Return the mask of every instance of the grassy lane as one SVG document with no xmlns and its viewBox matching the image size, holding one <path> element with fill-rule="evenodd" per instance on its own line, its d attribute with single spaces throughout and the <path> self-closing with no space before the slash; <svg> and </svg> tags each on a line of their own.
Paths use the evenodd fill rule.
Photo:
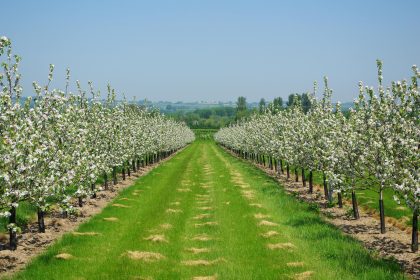
<svg viewBox="0 0 420 280">
<path fill-rule="evenodd" d="M 338 230 L 326 224 L 306 205 L 285 194 L 275 181 L 256 168 L 229 155 L 210 141 L 200 140 L 137 181 L 132 187 L 126 189 L 100 214 L 81 226 L 78 231 L 86 235 L 68 234 L 32 263 L 15 279 L 194 279 L 199 280 L 234 279 L 404 279 L 396 264 L 372 258 L 356 241 L 341 234 Z"/>
</svg>

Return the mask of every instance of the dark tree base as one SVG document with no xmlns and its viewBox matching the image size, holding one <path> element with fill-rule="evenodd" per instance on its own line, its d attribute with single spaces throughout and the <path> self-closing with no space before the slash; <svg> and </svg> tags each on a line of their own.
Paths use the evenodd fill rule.
<svg viewBox="0 0 420 280">
<path fill-rule="evenodd" d="M 379 201 L 380 217 L 380 230 L 381 234 L 384 234 L 386 232 L 385 223 L 384 207 L 384 203 L 383 199 L 380 199 Z"/>
<path fill-rule="evenodd" d="M 45 212 L 40 209 L 38 209 L 38 214 L 37 212 L 38 218 L 38 231 L 41 233 L 45 233 L 45 225 L 44 218 Z"/>
<path fill-rule="evenodd" d="M 357 200 L 355 191 L 353 189 L 352 194 L 352 201 L 353 211 L 353 215 L 354 219 L 358 219 L 360 218 L 360 214 L 359 213 Z"/>
<path fill-rule="evenodd" d="M 413 214 L 412 232 L 412 241 L 411 248 L 412 252 L 417 252 L 419 247 L 418 240 L 418 210 L 415 210 Z"/>
<path fill-rule="evenodd" d="M 340 191 L 337 195 L 338 195 L 338 206 L 339 208 L 343 208 L 343 206 L 342 195 Z"/>
</svg>

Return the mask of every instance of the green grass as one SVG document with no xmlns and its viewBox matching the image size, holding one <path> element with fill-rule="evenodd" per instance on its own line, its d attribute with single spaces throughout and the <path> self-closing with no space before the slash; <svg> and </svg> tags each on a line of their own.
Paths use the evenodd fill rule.
<svg viewBox="0 0 420 280">
<path fill-rule="evenodd" d="M 100 213 L 79 227 L 78 232 L 97 232 L 97 236 L 76 236 L 67 234 L 43 254 L 37 258 L 23 271 L 15 275 L 14 279 L 137 279 L 151 277 L 155 279 L 191 279 L 196 276 L 218 275 L 218 279 L 286 279 L 302 272 L 313 271 L 312 279 L 405 279 L 396 262 L 374 258 L 355 240 L 342 234 L 339 230 L 323 222 L 315 208 L 286 194 L 276 181 L 251 165 L 231 156 L 221 149 L 212 141 L 198 140 L 173 158 L 137 180 L 134 185 L 124 190 L 112 203 L 125 204 L 131 208 L 120 208 L 109 205 Z M 164 255 L 165 259 L 150 263 L 130 259 L 124 254 L 128 251 L 143 251 L 156 252 Z M 213 265 L 203 266 L 188 266 L 182 262 L 199 259 L 217 262 Z M 291 243 L 295 248 L 271 250 L 266 247 L 270 243 Z M 152 234 L 163 234 L 169 242 L 155 243 L 144 239 Z M 274 226 L 259 226 L 260 219 L 253 217 L 258 213 L 270 216 L 263 219 L 278 224 Z M 210 251 L 194 255 L 185 249 L 193 247 L 206 248 Z M 68 253 L 74 257 L 68 260 L 59 260 L 54 257 L 60 253 Z M 260 235 L 270 230 L 277 231 L 278 235 L 266 239 Z M 213 239 L 208 241 L 193 240 L 199 234 L 205 234 Z M 287 262 L 303 262 L 303 267 L 288 267 Z M 118 222 L 104 221 L 104 217 L 118 217 Z M 201 220 L 193 219 L 207 213 L 211 215 Z M 180 213 L 168 213 L 167 209 L 180 209 Z M 218 225 L 198 225 L 206 222 L 216 222 Z M 170 224 L 173 228 L 163 229 L 161 224 Z M 252 198 L 243 197 L 245 191 L 252 194 Z M 262 208 L 254 207 L 251 203 L 261 204 Z M 136 196 L 136 189 L 140 194 Z"/>
</svg>

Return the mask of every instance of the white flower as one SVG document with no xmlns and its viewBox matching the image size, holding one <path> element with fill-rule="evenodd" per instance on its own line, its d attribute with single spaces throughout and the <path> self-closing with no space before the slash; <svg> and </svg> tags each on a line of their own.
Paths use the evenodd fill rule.
<svg viewBox="0 0 420 280">
<path fill-rule="evenodd" d="M 11 213 L 7 211 L 3 212 L 0 212 L 0 217 L 4 217 L 7 218 L 11 216 Z"/>
</svg>

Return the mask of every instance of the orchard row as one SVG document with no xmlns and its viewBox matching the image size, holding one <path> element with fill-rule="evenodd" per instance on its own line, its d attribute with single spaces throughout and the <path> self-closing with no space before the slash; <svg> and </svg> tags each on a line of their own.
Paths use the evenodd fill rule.
<svg viewBox="0 0 420 280">
<path fill-rule="evenodd" d="M 13 55 L 10 41 L 3 36 L 0 40 L 0 59 L 2 59 L 2 69 L 0 79 L 0 214 L 9 219 L 10 248 L 15 250 L 17 243 L 17 233 L 21 230 L 16 223 L 16 208 L 23 202 L 30 204 L 38 209 L 38 225 L 40 233 L 45 231 L 44 214 L 53 203 L 58 204 L 63 214 L 67 214 L 74 210 L 72 201 L 77 198 L 81 207 L 84 198 L 96 195 L 98 178 L 102 179 L 106 189 L 110 180 L 116 181 L 117 171 L 121 170 L 123 175 L 131 170 L 136 171 L 145 164 L 156 161 L 183 147 L 194 140 L 194 134 L 185 124 L 169 120 L 157 112 L 151 111 L 137 105 L 124 102 L 116 102 L 114 89 L 109 86 L 107 98 L 103 101 L 90 82 L 88 92 L 82 89 L 78 81 L 76 94 L 69 92 L 70 72 L 67 71 L 65 90 L 51 89 L 50 86 L 53 76 L 54 65 L 50 65 L 50 71 L 47 85 L 41 86 L 34 82 L 35 97 L 22 98 L 22 90 L 18 68 L 20 57 Z"/>
<path fill-rule="evenodd" d="M 291 168 L 302 171 L 303 183 L 309 182 L 309 193 L 313 192 L 313 171 L 322 172 L 324 176 L 324 186 L 325 196 L 331 200 L 332 193 L 337 193 L 340 204 L 343 193 L 351 194 L 354 219 L 359 219 L 359 213 L 356 195 L 357 181 L 363 179 L 377 189 L 381 223 L 381 232 L 385 233 L 385 224 L 383 192 L 387 187 L 395 191 L 394 199 L 407 205 L 413 212 L 412 251 L 418 251 L 418 218 L 420 203 L 420 157 L 419 153 L 420 141 L 420 101 L 418 83 L 420 73 L 414 65 L 411 81 L 395 81 L 388 87 L 383 87 L 382 62 L 377 60 L 379 87 L 376 92 L 372 87 L 365 87 L 360 81 L 358 97 L 348 115 L 343 113 L 339 104 L 333 105 L 331 101 L 332 90 L 328 87 L 328 78 L 324 78 L 325 88 L 322 99 L 316 99 L 317 84 L 315 82 L 311 99 L 312 107 L 306 114 L 296 97 L 293 107 L 286 110 L 267 110 L 265 114 L 256 115 L 247 120 L 220 130 L 215 136 L 216 141 L 246 158 L 261 162 L 263 157 L 270 157 L 270 165 L 274 162 L 281 172 L 285 168 L 289 177 Z M 309 171 L 309 179 L 305 178 L 305 170 Z"/>
</svg>

